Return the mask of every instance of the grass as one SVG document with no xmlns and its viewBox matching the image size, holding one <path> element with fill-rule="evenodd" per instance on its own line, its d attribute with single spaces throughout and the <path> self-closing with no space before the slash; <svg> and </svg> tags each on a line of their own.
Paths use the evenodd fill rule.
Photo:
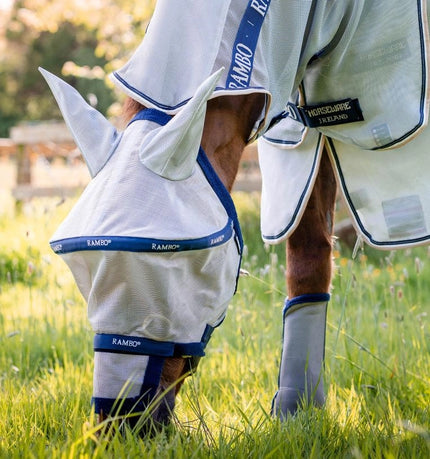
<svg viewBox="0 0 430 459">
<path fill-rule="evenodd" d="M 0 457 L 56 458 L 95 457 L 225 458 L 334 457 L 361 458 L 430 457 L 430 335 L 429 330 L 430 260 L 427 248 L 379 253 L 364 248 L 354 260 L 342 247 L 336 250 L 336 270 L 327 326 L 326 365 L 327 405 L 322 411 L 308 406 L 295 417 L 281 423 L 270 417 L 271 398 L 275 392 L 281 342 L 282 305 L 286 295 L 284 281 L 285 260 L 282 248 L 265 249 L 259 240 L 258 196 L 237 194 L 235 198 L 242 223 L 247 248 L 243 266 L 251 275 L 241 278 L 238 291 L 230 306 L 226 321 L 215 333 L 196 375 L 188 379 L 178 398 L 175 424 L 152 438 L 139 439 L 130 432 L 97 438 L 94 418 L 89 407 L 92 381 L 92 334 L 86 319 L 86 308 L 65 266 L 50 250 L 47 244 L 50 235 L 73 203 L 68 201 L 59 205 L 54 201 L 35 201 L 15 217 L 11 200 L 1 197 L 0 230 L 0 389 Z"/>
</svg>

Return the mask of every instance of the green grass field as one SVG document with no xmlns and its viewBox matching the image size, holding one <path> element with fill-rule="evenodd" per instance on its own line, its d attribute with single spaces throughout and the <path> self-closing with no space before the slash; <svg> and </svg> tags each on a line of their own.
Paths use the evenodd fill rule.
<svg viewBox="0 0 430 459">
<path fill-rule="evenodd" d="M 128 431 L 123 435 L 97 437 L 95 422 L 89 406 L 92 381 L 92 334 L 86 319 L 85 305 L 62 261 L 51 252 L 48 243 L 49 237 L 72 203 L 68 201 L 60 205 L 55 200 L 36 201 L 24 208 L 21 216 L 15 216 L 12 201 L 3 196 L 0 201 L 0 457 L 105 458 L 157 457 L 162 458 L 336 457 L 359 458 L 430 457 L 430 253 L 426 247 L 407 251 L 377 253 L 366 248 L 353 259 L 346 250 L 336 249 L 336 270 L 328 318 L 325 374 L 328 397 L 325 409 L 306 408 L 282 424 L 270 416 L 271 399 L 275 391 L 281 345 L 282 307 L 286 295 L 284 283 L 285 260 L 282 247 L 265 249 L 259 239 L 258 197 L 238 194 L 235 198 L 241 218 L 247 247 L 243 266 L 251 275 L 241 278 L 238 291 L 229 308 L 227 319 L 214 335 L 196 375 L 188 379 L 178 398 L 175 425 L 152 438 L 141 440 Z"/>
</svg>

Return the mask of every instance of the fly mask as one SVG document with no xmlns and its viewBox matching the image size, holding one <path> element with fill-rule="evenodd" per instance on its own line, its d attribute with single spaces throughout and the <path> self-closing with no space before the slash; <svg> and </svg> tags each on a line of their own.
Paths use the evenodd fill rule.
<svg viewBox="0 0 430 459">
<path fill-rule="evenodd" d="M 229 194 L 217 176 L 200 146 L 207 100 L 213 92 L 221 70 L 209 77 L 174 118 L 156 109 L 146 109 L 137 114 L 121 134 L 98 112 L 87 104 L 74 88 L 45 70 L 41 70 L 59 104 L 63 115 L 88 165 L 92 179 L 72 210 L 52 237 L 51 246 L 67 263 L 88 306 L 89 319 L 95 334 L 94 404 L 97 412 L 109 412 L 120 395 L 126 410 L 144 408 L 158 387 L 164 358 L 174 356 L 201 356 L 213 329 L 223 321 L 229 301 L 235 292 L 242 250 L 242 238 L 234 206 Z"/>
</svg>

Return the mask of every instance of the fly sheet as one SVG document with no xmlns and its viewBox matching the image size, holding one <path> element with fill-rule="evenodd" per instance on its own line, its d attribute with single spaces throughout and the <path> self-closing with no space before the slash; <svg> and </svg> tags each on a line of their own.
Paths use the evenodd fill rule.
<svg viewBox="0 0 430 459">
<path fill-rule="evenodd" d="M 288 237 L 297 226 L 304 211 L 315 180 L 323 147 L 328 151 L 341 192 L 349 209 L 356 230 L 367 243 L 378 248 L 400 248 L 427 243 L 430 238 L 430 183 L 425 173 L 430 161 L 427 149 L 430 139 L 430 131 L 426 128 L 428 120 L 428 33 L 427 2 L 395 2 L 385 9 L 385 2 L 356 2 L 349 6 L 351 17 L 332 38 L 331 42 L 323 48 L 318 43 L 318 30 L 323 30 L 327 21 L 314 19 L 303 54 L 308 63 L 297 90 L 291 97 L 278 124 L 268 131 L 259 142 L 259 155 L 263 178 L 261 227 L 264 241 L 275 244 Z M 282 205 L 277 196 L 290 196 L 288 205 Z M 349 2 L 337 2 L 337 7 L 346 6 Z M 360 4 L 360 15 L 353 14 Z"/>
<path fill-rule="evenodd" d="M 144 40 L 127 64 L 111 76 L 121 90 L 145 105 L 170 113 L 178 113 L 202 80 L 221 67 L 225 69 L 212 96 L 258 92 L 266 94 L 266 107 L 254 129 L 254 136 L 265 134 L 259 146 L 263 179 L 262 212 L 262 234 L 265 242 L 276 243 L 288 237 L 297 225 L 311 191 L 323 145 L 329 147 L 341 190 L 349 206 L 358 230 L 371 245 L 393 247 L 418 244 L 429 240 L 426 179 L 415 180 L 415 169 L 405 166 L 425 160 L 425 151 L 415 152 L 426 142 L 408 143 L 424 131 L 428 120 L 428 33 L 427 0 L 395 0 L 376 2 L 369 0 L 321 1 L 313 0 L 225 0 L 203 5 L 199 0 L 171 2 L 159 0 Z M 404 219 L 410 220 L 411 214 L 418 223 L 405 231 L 397 229 Z M 374 168 L 375 174 L 359 175 L 359 169 Z M 359 190 L 353 183 L 358 180 L 362 184 Z M 381 152 L 392 148 L 392 156 Z M 404 157 L 415 159 L 403 162 Z M 402 171 L 400 183 L 397 176 Z"/>
</svg>

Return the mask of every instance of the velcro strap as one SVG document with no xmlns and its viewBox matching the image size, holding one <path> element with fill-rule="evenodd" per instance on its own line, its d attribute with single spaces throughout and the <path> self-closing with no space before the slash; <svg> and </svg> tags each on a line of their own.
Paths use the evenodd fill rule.
<svg viewBox="0 0 430 459">
<path fill-rule="evenodd" d="M 175 357 L 204 356 L 204 350 L 206 342 L 184 343 L 162 342 L 140 337 L 111 334 L 96 334 L 94 338 L 94 351 L 99 352 L 106 352 L 128 354 L 145 355 L 163 357 Z"/>
<path fill-rule="evenodd" d="M 307 126 L 312 128 L 344 124 L 361 121 L 364 120 L 358 99 L 347 98 L 342 100 L 312 105 L 297 106 L 289 102 L 287 107 L 289 116 Z"/>
</svg>

